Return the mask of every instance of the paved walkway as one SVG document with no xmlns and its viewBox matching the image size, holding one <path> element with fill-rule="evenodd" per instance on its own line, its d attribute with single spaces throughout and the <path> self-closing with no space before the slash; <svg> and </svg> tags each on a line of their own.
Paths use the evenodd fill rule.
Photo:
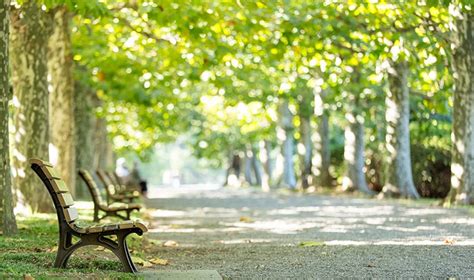
<svg viewBox="0 0 474 280">
<path fill-rule="evenodd" d="M 411 277 L 442 278 L 474 278 L 474 217 L 465 209 L 446 209 L 434 207 L 407 206 L 392 202 L 362 199 L 308 195 L 281 195 L 274 193 L 268 194 L 257 191 L 205 187 L 159 188 L 147 202 L 152 220 L 148 237 L 162 241 L 173 240 L 178 246 L 156 247 L 152 253 L 158 257 L 170 260 L 171 264 L 162 269 L 170 270 L 209 269 L 218 271 L 224 278 L 237 279 L 269 279 L 354 277 L 399 278 Z"/>
</svg>

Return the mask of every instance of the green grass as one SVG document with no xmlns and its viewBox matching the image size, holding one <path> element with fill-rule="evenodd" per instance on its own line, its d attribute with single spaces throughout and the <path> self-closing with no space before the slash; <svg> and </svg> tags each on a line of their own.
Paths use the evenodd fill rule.
<svg viewBox="0 0 474 280">
<path fill-rule="evenodd" d="M 94 250 L 97 248 L 92 246 L 84 247 L 78 250 L 71 256 L 66 269 L 61 269 L 53 268 L 53 264 L 56 256 L 56 249 L 58 238 L 58 227 L 56 214 L 43 214 L 26 218 L 18 216 L 17 221 L 19 230 L 18 234 L 12 237 L 6 237 L 0 234 L 0 279 L 24 279 L 25 275 L 30 275 L 36 279 L 140 279 L 141 277 L 127 273 L 121 272 L 122 266 L 118 260 L 111 252 Z M 141 257 L 145 254 L 141 251 L 142 245 L 142 238 L 132 234 L 127 239 L 130 249 L 133 250 L 133 255 Z M 91 220 L 87 214 L 86 219 Z"/>
</svg>

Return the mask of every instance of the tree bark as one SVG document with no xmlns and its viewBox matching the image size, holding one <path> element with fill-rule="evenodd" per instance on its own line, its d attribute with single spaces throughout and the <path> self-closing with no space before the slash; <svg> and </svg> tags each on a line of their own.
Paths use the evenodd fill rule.
<svg viewBox="0 0 474 280">
<path fill-rule="evenodd" d="M 252 168 L 255 178 L 255 183 L 260 186 L 264 189 L 263 185 L 262 174 L 262 170 L 260 162 L 258 158 L 258 146 L 257 146 L 254 144 L 253 143 L 251 150 L 252 154 L 251 155 L 251 164 Z"/>
<path fill-rule="evenodd" d="M 245 152 L 244 163 L 244 177 L 246 182 L 250 185 L 254 185 L 253 176 L 252 178 L 252 173 L 251 156 L 252 158 L 251 152 L 248 148 Z"/>
<path fill-rule="evenodd" d="M 75 144 L 75 166 L 78 168 L 83 168 L 88 169 L 94 165 L 95 145 L 93 141 L 94 137 L 96 119 L 94 110 L 96 97 L 94 91 L 85 85 L 79 83 L 75 83 L 74 99 L 74 112 Z M 87 186 L 85 184 L 77 175 L 76 178 L 76 197 L 83 198 L 88 196 Z"/>
<path fill-rule="evenodd" d="M 474 16 L 471 11 L 466 11 L 461 13 L 461 17 L 456 20 L 456 29 L 452 40 L 453 50 L 454 81 L 455 87 L 453 99 L 453 117 L 452 140 L 453 144 L 451 170 L 451 189 L 447 199 L 448 203 L 454 202 L 461 204 L 474 204 L 474 88 L 473 84 L 474 74 Z"/>
<path fill-rule="evenodd" d="M 260 148 L 259 159 L 263 166 L 262 171 L 262 191 L 266 192 L 270 191 L 270 187 L 272 180 L 273 166 L 271 153 L 271 149 L 272 149 L 270 141 L 266 140 L 264 140 L 260 142 Z"/>
<path fill-rule="evenodd" d="M 288 101 L 284 101 L 280 106 L 279 110 L 280 120 L 280 130 L 278 134 L 280 139 L 282 142 L 282 155 L 284 160 L 283 165 L 283 184 L 287 187 L 292 189 L 296 188 L 296 180 L 294 168 L 294 142 L 293 131 L 294 133 L 293 117 L 288 105 Z"/>
<path fill-rule="evenodd" d="M 301 186 L 304 190 L 308 188 L 312 182 L 312 163 L 313 145 L 312 140 L 311 121 L 310 116 L 301 115 L 300 118 L 300 131 L 301 143 L 304 148 L 303 154 L 301 156 Z"/>
<path fill-rule="evenodd" d="M 10 158 L 9 147 L 9 111 L 8 104 L 10 97 L 9 74 L 9 67 L 8 60 L 9 54 L 8 50 L 9 42 L 9 0 L 0 0 L 0 32 L 1 36 L 0 41 L 0 230 L 7 236 L 15 234 L 17 231 L 16 221 L 13 211 L 13 203 Z"/>
<path fill-rule="evenodd" d="M 51 28 L 50 18 L 34 1 L 26 1 L 20 9 L 12 10 L 10 16 L 11 20 L 10 53 L 14 97 L 12 102 L 14 107 L 12 135 L 12 163 L 13 183 L 19 203 L 29 206 L 33 212 L 50 212 L 54 211 L 51 199 L 46 189 L 38 178 L 33 172 L 28 164 L 28 160 L 33 157 L 48 159 L 49 130 L 48 113 L 47 51 L 48 39 Z"/>
<path fill-rule="evenodd" d="M 346 175 L 343 180 L 343 191 L 357 190 L 369 194 L 373 194 L 371 190 L 368 187 L 364 171 L 365 162 L 364 149 L 365 151 L 364 136 L 364 123 L 362 117 L 354 112 L 350 112 L 345 115 L 348 122 L 348 124 L 345 129 L 345 134 L 344 157 L 347 167 Z"/>
<path fill-rule="evenodd" d="M 326 187 L 331 185 L 331 178 L 329 170 L 330 166 L 330 155 L 331 157 L 330 148 L 329 125 L 329 118 L 324 107 L 323 93 L 317 92 L 315 94 L 315 110 L 314 110 L 316 117 L 316 128 L 312 136 L 313 148 L 312 169 L 313 177 L 314 175 L 313 185 Z"/>
<path fill-rule="evenodd" d="M 386 97 L 386 104 L 387 108 L 386 113 L 387 128 L 386 141 L 386 148 L 388 152 L 388 170 L 386 183 L 382 191 L 384 195 L 392 195 L 398 193 L 403 197 L 416 198 L 420 197 L 414 185 L 412 171 L 410 145 L 409 116 L 410 118 L 409 103 L 409 92 L 407 79 L 409 70 L 407 62 L 395 62 L 391 61 L 391 66 L 388 74 L 389 86 L 389 90 Z"/>
<path fill-rule="evenodd" d="M 95 145 L 94 152 L 95 150 L 94 159 L 94 165 L 93 169 L 95 170 L 99 169 L 106 170 L 109 168 L 110 164 L 111 151 L 110 142 L 108 138 L 106 119 L 102 118 L 97 118 L 95 123 L 94 142 L 94 147 Z"/>
<path fill-rule="evenodd" d="M 51 79 L 51 89 L 49 101 L 50 107 L 50 140 L 55 152 L 50 154 L 51 161 L 54 165 L 74 196 L 76 195 L 75 188 L 75 174 L 76 172 L 75 163 L 74 102 L 74 90 L 73 67 L 71 44 L 70 25 L 71 16 L 66 7 L 58 7 L 51 11 L 54 23 L 53 31 L 49 40 L 48 61 L 48 68 Z"/>
</svg>

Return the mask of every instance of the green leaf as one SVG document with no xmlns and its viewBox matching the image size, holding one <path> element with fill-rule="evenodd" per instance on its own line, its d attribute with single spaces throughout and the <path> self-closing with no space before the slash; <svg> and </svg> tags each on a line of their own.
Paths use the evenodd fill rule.
<svg viewBox="0 0 474 280">
<path fill-rule="evenodd" d="M 299 244 L 300 247 L 310 247 L 325 246 L 325 243 L 321 241 L 304 241 Z"/>
</svg>

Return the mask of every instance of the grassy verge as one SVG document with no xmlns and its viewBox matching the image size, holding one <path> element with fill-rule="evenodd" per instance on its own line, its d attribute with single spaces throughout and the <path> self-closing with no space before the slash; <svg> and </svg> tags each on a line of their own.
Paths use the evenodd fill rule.
<svg viewBox="0 0 474 280">
<path fill-rule="evenodd" d="M 40 214 L 33 217 L 17 217 L 19 233 L 12 237 L 6 237 L 0 234 L 0 279 L 49 279 L 53 278 L 58 279 L 140 279 L 141 277 L 127 273 L 121 272 L 122 266 L 116 257 L 110 252 L 97 247 L 91 246 L 84 247 L 76 251 L 69 260 L 67 269 L 61 269 L 53 268 L 53 263 L 56 257 L 58 236 L 58 227 L 56 214 Z M 132 234 L 127 240 L 133 256 L 138 257 L 144 257 L 145 253 L 142 248 L 143 238 Z M 81 211 L 81 219 L 92 221 L 90 210 Z M 118 222 L 118 220 L 103 221 L 106 222 Z"/>
</svg>

